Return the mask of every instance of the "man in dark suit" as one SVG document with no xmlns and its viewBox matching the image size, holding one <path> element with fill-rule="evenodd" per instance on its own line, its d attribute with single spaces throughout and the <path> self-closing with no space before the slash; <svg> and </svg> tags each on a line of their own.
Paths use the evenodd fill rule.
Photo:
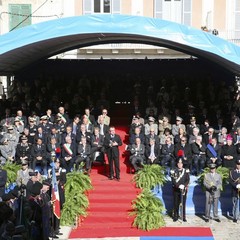
<svg viewBox="0 0 240 240">
<path fill-rule="evenodd" d="M 43 130 L 41 126 L 40 125 L 37 129 L 37 132 L 34 137 L 35 143 L 39 138 L 42 139 L 42 143 L 45 144 L 47 144 L 47 137 L 48 135 L 47 134 L 43 132 Z"/>
<path fill-rule="evenodd" d="M 142 166 L 144 162 L 145 158 L 145 148 L 144 144 L 141 143 L 141 139 L 140 138 L 136 138 L 135 141 L 135 143 L 131 145 L 130 150 L 131 155 L 130 157 L 130 161 L 136 173 L 139 169 L 139 165 Z"/>
<path fill-rule="evenodd" d="M 134 133 L 130 134 L 129 138 L 129 142 L 131 145 L 135 143 L 136 138 L 140 138 L 142 143 L 146 142 L 145 141 L 145 137 L 143 133 L 142 133 L 140 128 L 138 127 L 136 127 Z"/>
<path fill-rule="evenodd" d="M 50 163 L 52 161 L 52 157 L 55 156 L 57 151 L 59 151 L 59 156 L 61 151 L 60 145 L 57 141 L 56 138 L 52 137 L 50 141 L 47 145 L 46 148 L 47 154 L 47 158 Z"/>
<path fill-rule="evenodd" d="M 77 134 L 80 130 L 80 123 L 79 125 L 80 121 L 80 116 L 76 115 L 73 120 L 72 123 L 69 124 L 69 127 L 70 125 L 72 129 L 72 133 L 76 136 Z"/>
<path fill-rule="evenodd" d="M 95 161 L 97 158 L 97 156 L 101 156 L 103 159 L 100 160 L 104 161 L 104 155 L 103 157 L 104 151 L 104 146 L 103 148 L 104 142 L 104 135 L 101 135 L 98 127 L 95 127 L 94 129 L 94 133 L 91 138 L 91 157 L 92 161 Z"/>
<path fill-rule="evenodd" d="M 57 130 L 55 126 L 52 126 L 50 132 L 47 137 L 48 141 L 47 139 L 47 144 L 48 144 L 50 143 L 52 138 L 55 138 L 57 143 L 60 145 L 62 144 L 62 138 L 59 132 L 57 132 Z"/>
<path fill-rule="evenodd" d="M 174 147 L 174 143 L 173 145 L 171 137 L 167 137 L 166 140 L 166 142 L 163 146 L 162 144 L 161 153 L 161 165 L 165 167 L 167 166 L 173 168 L 177 164 L 175 164 Z"/>
<path fill-rule="evenodd" d="M 43 170 L 44 175 L 47 176 L 47 160 L 46 147 L 43 143 L 42 139 L 40 138 L 38 138 L 36 142 L 31 149 L 32 165 L 33 172 L 34 170 L 35 172 L 36 164 L 40 164 Z"/>
<path fill-rule="evenodd" d="M 70 172 L 73 167 L 76 157 L 76 144 L 72 142 L 72 141 L 71 137 L 67 136 L 65 140 L 67 142 L 63 144 L 62 148 L 61 157 L 62 157 L 61 161 L 61 165 L 65 168 L 67 173 Z"/>
<path fill-rule="evenodd" d="M 87 115 L 83 115 L 82 120 L 82 124 L 84 124 L 86 128 L 86 131 L 90 133 L 91 134 L 92 134 L 94 129 L 94 125 L 91 123 L 90 122 L 90 121 Z"/>
<path fill-rule="evenodd" d="M 159 144 L 157 144 L 154 138 L 150 138 L 148 146 L 147 144 L 145 150 L 146 163 L 149 164 L 159 164 L 160 151 L 160 147 Z"/>
<path fill-rule="evenodd" d="M 221 153 L 222 149 L 220 145 L 217 143 L 217 139 L 216 138 L 212 138 L 211 144 L 207 144 L 206 157 L 206 161 L 207 165 L 212 164 L 210 163 L 214 163 L 218 166 L 217 167 L 221 165 L 222 165 Z"/>
<path fill-rule="evenodd" d="M 203 134 L 203 143 L 207 144 L 206 145 L 210 143 L 211 144 L 213 138 L 217 138 L 217 134 L 214 132 L 214 128 L 210 127 L 209 127 L 208 131 Z"/>
<path fill-rule="evenodd" d="M 150 134 L 146 135 L 145 138 L 145 146 L 149 145 L 150 144 L 150 140 L 153 139 L 154 139 L 156 145 L 159 147 L 160 141 L 159 137 L 156 133 L 155 135 L 155 132 L 153 128 L 150 128 Z"/>
<path fill-rule="evenodd" d="M 184 168 L 190 168 L 191 170 L 192 162 L 192 152 L 190 144 L 187 143 L 187 139 L 186 137 L 182 137 L 181 140 L 181 142 L 175 145 L 175 147 L 174 154 L 176 158 L 181 157 L 182 157 Z"/>
<path fill-rule="evenodd" d="M 89 132 L 87 132 L 86 127 L 86 125 L 85 124 L 81 124 L 80 126 L 80 130 L 77 134 L 76 139 L 77 144 L 79 144 L 81 140 L 82 137 L 86 137 L 87 142 L 90 144 L 91 140 L 91 135 L 93 135 Z"/>
<path fill-rule="evenodd" d="M 90 125 L 91 123 L 94 127 L 96 123 L 96 121 L 94 115 L 91 114 L 90 108 L 86 107 L 88 108 L 85 108 L 84 112 L 86 113 L 84 115 L 88 118 Z"/>
<path fill-rule="evenodd" d="M 76 141 L 76 136 L 74 133 L 73 135 L 72 128 L 71 126 L 67 126 L 66 129 L 66 131 L 62 133 L 62 137 L 61 142 L 62 144 L 66 143 L 66 140 L 65 140 L 67 136 L 71 138 L 73 144 L 74 143 L 75 145 Z"/>
<path fill-rule="evenodd" d="M 115 133 L 115 127 L 111 126 L 109 132 L 106 136 L 104 140 L 104 144 L 107 154 L 110 167 L 110 171 L 109 178 L 111 180 L 113 180 L 114 172 L 114 168 L 115 168 L 116 179 L 119 181 L 120 179 L 120 172 L 119 153 L 119 149 L 118 147 L 122 145 L 122 141 L 120 137 L 120 136 Z M 114 167 L 113 166 L 114 164 Z"/>
<path fill-rule="evenodd" d="M 193 157 L 193 167 L 195 172 L 193 172 L 197 175 L 202 172 L 205 167 L 206 163 L 206 147 L 205 143 L 202 142 L 202 136 L 197 136 L 195 142 L 191 144 Z"/>
<path fill-rule="evenodd" d="M 79 170 L 79 166 L 83 161 L 85 164 L 85 170 L 88 175 L 89 175 L 90 165 L 91 164 L 90 160 L 91 148 L 90 144 L 87 143 L 86 137 L 82 137 L 80 144 L 78 146 L 77 151 L 76 166 L 76 170 Z"/>
</svg>

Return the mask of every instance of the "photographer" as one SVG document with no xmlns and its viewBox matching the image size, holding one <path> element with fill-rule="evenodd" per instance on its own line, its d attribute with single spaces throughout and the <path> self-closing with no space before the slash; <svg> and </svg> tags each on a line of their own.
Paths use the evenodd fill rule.
<svg viewBox="0 0 240 240">
<path fill-rule="evenodd" d="M 209 222 L 211 209 L 211 208 L 213 204 L 213 219 L 218 222 L 220 222 L 220 220 L 218 216 L 218 204 L 220 195 L 220 191 L 222 186 L 222 179 L 221 175 L 216 172 L 216 164 L 213 163 L 209 165 L 210 171 L 210 172 L 205 174 L 204 177 L 204 185 L 206 189 L 206 199 L 205 214 L 205 218 L 206 216 L 205 222 Z"/>
</svg>

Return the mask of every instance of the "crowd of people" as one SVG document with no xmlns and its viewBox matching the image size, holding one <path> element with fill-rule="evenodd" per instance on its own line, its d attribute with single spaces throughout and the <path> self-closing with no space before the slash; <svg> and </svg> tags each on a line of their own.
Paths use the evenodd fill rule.
<svg viewBox="0 0 240 240">
<path fill-rule="evenodd" d="M 144 122 L 139 115 L 134 115 L 130 130 L 129 140 L 130 160 L 136 172 L 139 169 L 141 164 L 145 163 L 149 164 L 156 163 L 169 168 L 176 166 L 176 161 L 179 157 L 183 157 L 183 161 L 184 167 L 190 169 L 192 175 L 199 175 L 205 167 L 212 163 L 229 168 L 230 169 L 234 167 L 236 161 L 240 154 L 240 119 L 236 116 L 234 116 L 230 133 L 223 123 L 220 118 L 216 127 L 211 126 L 206 118 L 202 124 L 198 124 L 195 116 L 191 116 L 189 120 L 189 124 L 183 124 L 183 120 L 180 116 L 176 116 L 175 123 L 171 124 L 167 116 L 163 116 L 163 118 L 156 121 L 154 117 L 150 116 L 147 123 Z"/>
<path fill-rule="evenodd" d="M 17 173 L 16 185 L 7 191 L 7 193 L 3 191 L 1 192 L 0 211 L 0 239 L 20 239 L 47 240 L 51 238 L 59 239 L 58 235 L 63 235 L 60 231 L 60 216 L 54 213 L 54 204 L 52 196 L 51 196 L 53 169 L 49 169 L 47 178 L 45 179 L 38 171 L 34 171 L 30 168 L 29 168 L 27 160 L 22 160 L 21 164 L 21 168 Z M 60 201 L 60 208 L 61 210 L 65 201 L 63 186 L 66 182 L 66 171 L 60 167 L 60 162 L 58 158 L 55 158 L 53 167 L 55 172 L 56 179 L 56 183 L 58 186 Z M 6 184 L 7 178 L 7 174 L 6 170 L 1 169 L 0 174 L 1 184 Z"/>
<path fill-rule="evenodd" d="M 15 202 L 20 202 L 23 190 L 29 211 L 28 222 L 39 222 L 36 226 L 30 224 L 27 230 L 28 234 L 33 234 L 32 229 L 37 235 L 36 239 L 47 239 L 51 236 L 57 237 L 59 233 L 59 221 L 53 216 L 43 216 L 44 208 L 51 209 L 51 198 L 48 194 L 50 185 L 48 179 L 51 178 L 51 170 L 50 163 L 55 160 L 55 167 L 59 175 L 58 183 L 61 190 L 66 180 L 66 174 L 74 170 L 84 171 L 84 173 L 90 175 L 93 161 L 99 161 L 104 162 L 106 153 L 110 167 L 108 175 L 110 180 L 116 179 L 120 182 L 119 147 L 123 144 L 119 135 L 115 134 L 115 129 L 111 124 L 111 119 L 107 111 L 114 112 L 113 96 L 120 88 L 116 90 L 110 81 L 100 81 L 95 90 L 95 81 L 91 81 L 85 76 L 78 83 L 64 87 L 61 81 L 57 87 L 50 79 L 44 87 L 39 80 L 35 80 L 33 86 L 15 80 L 10 87 L 8 99 L 2 98 L 0 110 L 2 117 L 0 123 L 1 128 L 0 141 L 0 156 L 1 166 L 12 161 L 22 166 L 18 181 L 18 193 L 5 193 L 6 173 L 1 169 L 1 190 L 2 205 L 0 209 L 8 212 L 9 218 L 1 219 L 1 234 L 5 235 L 8 224 L 14 224 L 14 229 L 9 234 L 17 234 L 16 223 L 22 223 L 17 214 L 13 220 Z M 179 205 L 182 191 L 186 191 L 189 180 L 189 174 L 198 175 L 207 166 L 224 166 L 234 171 L 235 164 L 240 154 L 240 139 L 239 96 L 235 96 L 234 88 L 221 81 L 217 87 L 219 91 L 214 91 L 211 78 L 204 82 L 195 83 L 187 81 L 178 89 L 177 82 L 173 78 L 160 80 L 156 88 L 156 82 L 137 80 L 128 93 L 132 91 L 131 96 L 127 99 L 130 103 L 127 116 L 131 122 L 129 129 L 129 143 L 126 149 L 130 151 L 130 163 L 135 173 L 145 164 L 159 164 L 166 167 L 166 174 L 170 174 L 175 182 L 174 187 L 177 191 L 174 200 L 175 211 L 174 222 L 178 217 Z M 43 217 L 50 219 L 52 228 L 47 228 L 46 232 L 42 232 L 44 222 Z M 129 87 L 130 78 L 124 82 Z M 64 204 L 64 192 L 60 203 Z M 184 208 L 182 220 L 186 220 Z M 204 83 L 207 91 L 202 91 Z M 180 184 L 183 175 L 185 180 Z M 41 178 L 48 180 L 42 182 Z M 175 169 L 171 174 L 170 169 Z M 184 175 L 180 172 L 184 169 Z M 27 181 L 23 183 L 25 176 Z M 185 196 L 182 201 L 186 201 Z M 113 92 L 112 96 L 108 93 Z"/>
</svg>

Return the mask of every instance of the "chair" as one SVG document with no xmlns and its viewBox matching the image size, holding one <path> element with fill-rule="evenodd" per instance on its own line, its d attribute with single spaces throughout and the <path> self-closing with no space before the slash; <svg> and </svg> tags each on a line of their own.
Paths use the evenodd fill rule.
<svg viewBox="0 0 240 240">
<path fill-rule="evenodd" d="M 91 167 L 90 171 L 94 165 L 99 165 L 104 166 L 104 172 L 106 175 L 107 171 L 107 167 L 105 159 L 105 155 L 104 152 L 100 151 L 96 151 L 91 159 Z"/>
</svg>

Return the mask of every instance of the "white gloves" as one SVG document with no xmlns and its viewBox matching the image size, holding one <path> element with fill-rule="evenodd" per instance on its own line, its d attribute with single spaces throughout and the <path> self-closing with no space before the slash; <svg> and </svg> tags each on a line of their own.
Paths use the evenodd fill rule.
<svg viewBox="0 0 240 240">
<path fill-rule="evenodd" d="M 180 184 L 179 187 L 179 189 L 183 190 L 185 187 L 183 184 Z"/>
<path fill-rule="evenodd" d="M 240 184 L 237 184 L 236 187 L 238 190 L 240 188 Z"/>
</svg>

